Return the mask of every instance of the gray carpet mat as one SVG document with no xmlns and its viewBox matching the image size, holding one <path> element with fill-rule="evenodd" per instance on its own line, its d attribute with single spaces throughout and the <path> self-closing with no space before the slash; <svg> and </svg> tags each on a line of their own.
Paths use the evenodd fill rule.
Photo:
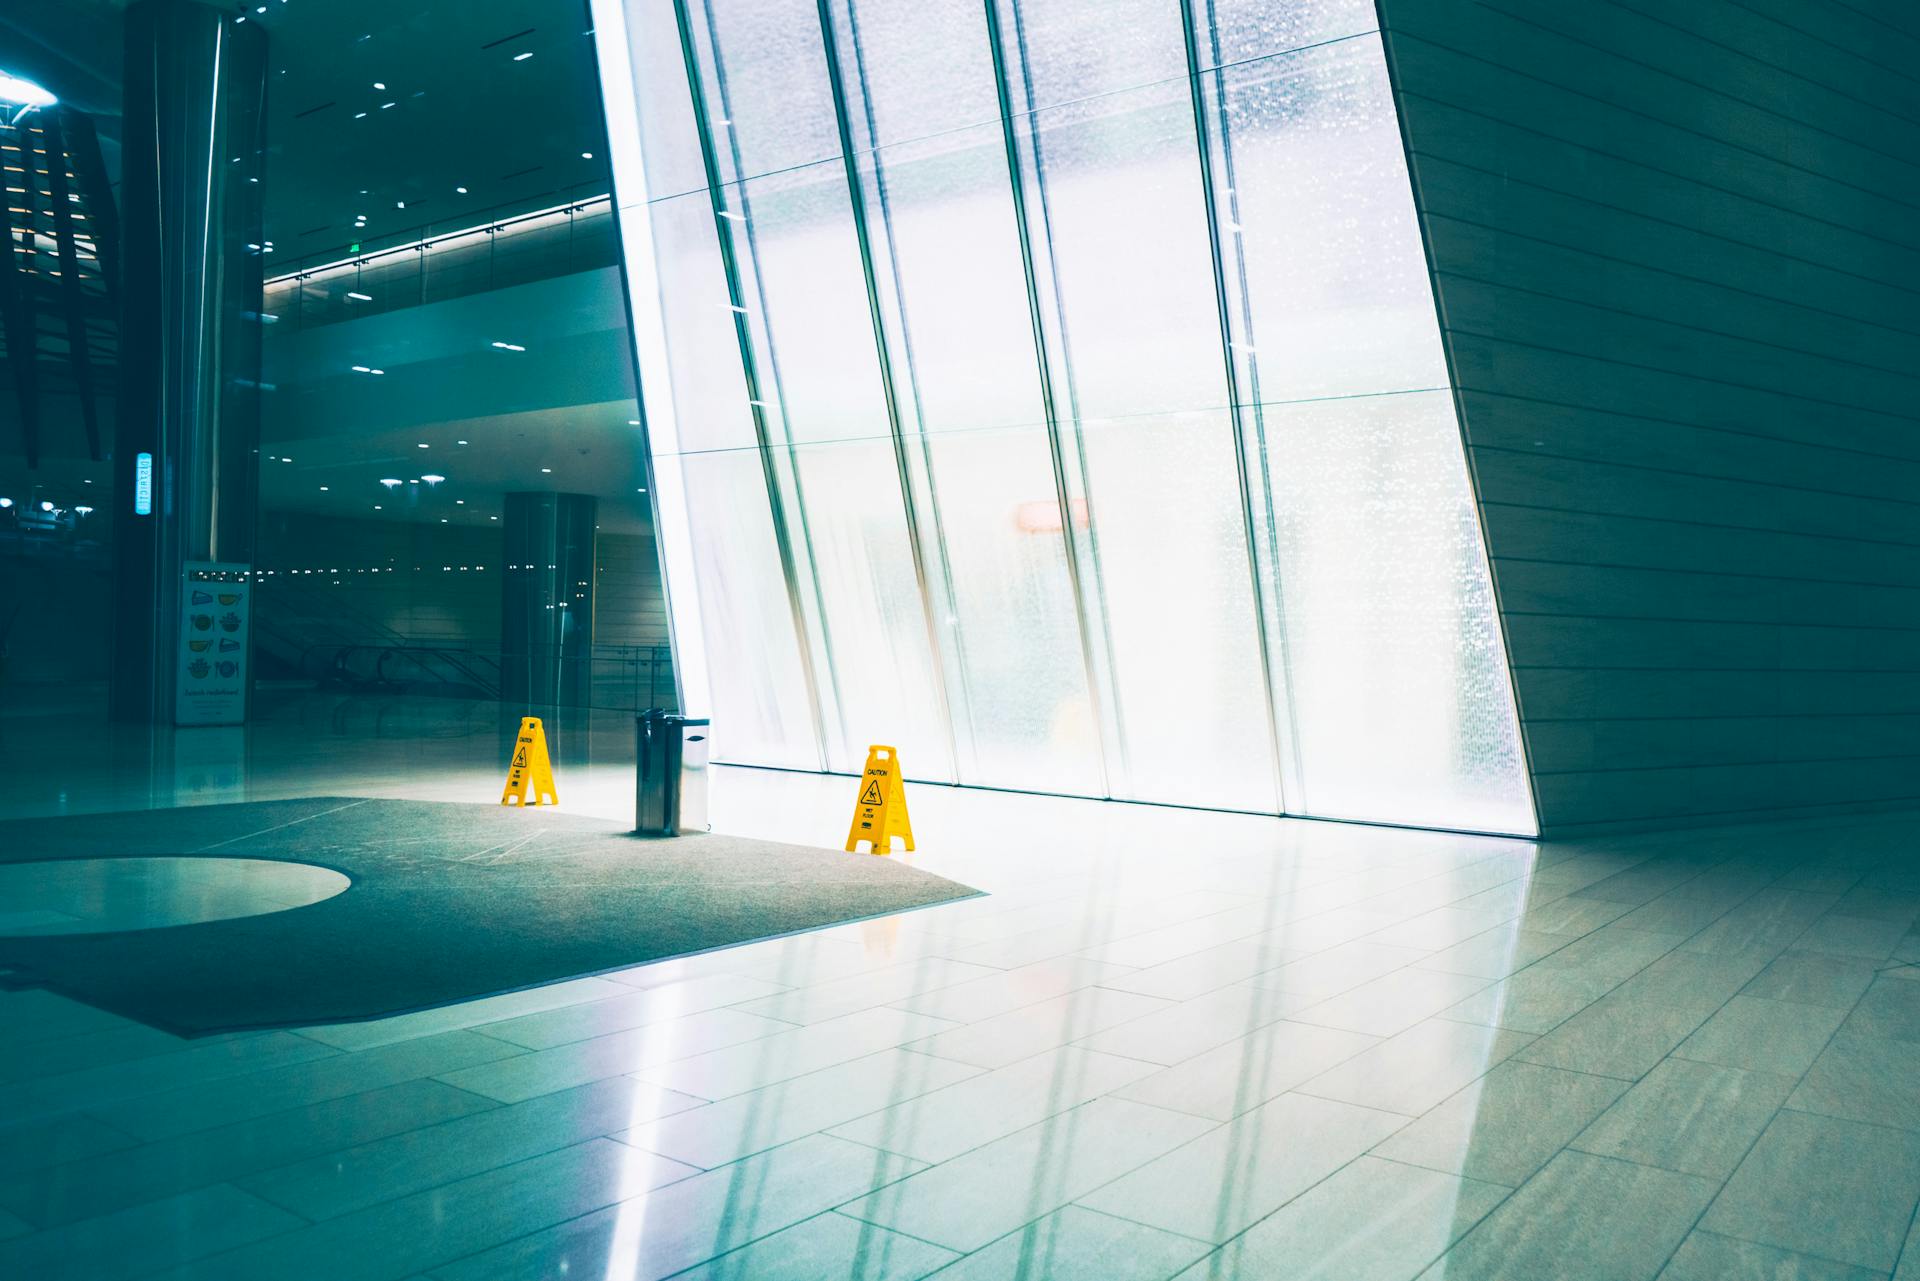
<svg viewBox="0 0 1920 1281">
<path fill-rule="evenodd" d="M 370 1019 L 977 895 L 978 891 L 887 858 L 712 834 L 661 840 L 634 837 L 614 823 L 551 811 L 485 805 L 340 798 L 306 799 L 0 822 L 0 862 L 167 855 L 285 860 L 329 867 L 352 878 L 352 887 L 326 901 L 267 915 L 118 933 L 0 937 L 0 985 L 43 987 L 180 1035 Z"/>
</svg>

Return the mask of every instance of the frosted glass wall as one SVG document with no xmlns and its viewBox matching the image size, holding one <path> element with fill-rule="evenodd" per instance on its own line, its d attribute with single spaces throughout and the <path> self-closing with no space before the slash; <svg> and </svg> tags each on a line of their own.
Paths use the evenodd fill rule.
<svg viewBox="0 0 1920 1281">
<path fill-rule="evenodd" d="M 910 777 L 1094 796 L 1513 832 L 1535 829 L 1508 677 L 1372 3 L 1335 0 L 595 0 L 656 485 L 683 519 L 684 556 L 668 569 L 678 635 L 702 638 L 717 755 L 731 761 L 851 771 L 873 741 L 899 745 Z"/>
</svg>

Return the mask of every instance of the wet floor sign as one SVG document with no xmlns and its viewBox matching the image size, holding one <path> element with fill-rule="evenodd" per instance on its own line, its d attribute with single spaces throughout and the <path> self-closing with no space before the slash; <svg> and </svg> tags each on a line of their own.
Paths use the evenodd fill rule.
<svg viewBox="0 0 1920 1281">
<path fill-rule="evenodd" d="M 541 719 L 529 717 L 522 719 L 501 801 L 502 805 L 538 806 L 542 804 L 557 805 L 557 794 Z"/>
<path fill-rule="evenodd" d="M 890 854 L 894 836 L 902 837 L 906 852 L 915 848 L 895 749 L 890 746 L 872 745 L 860 781 L 852 824 L 845 847 L 848 852 L 857 852 L 862 841 L 869 843 L 874 855 Z"/>
</svg>

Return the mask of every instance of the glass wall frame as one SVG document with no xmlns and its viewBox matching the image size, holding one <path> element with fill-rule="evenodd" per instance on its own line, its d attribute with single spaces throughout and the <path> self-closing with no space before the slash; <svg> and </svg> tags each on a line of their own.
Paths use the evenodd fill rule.
<svg viewBox="0 0 1920 1281">
<path fill-rule="evenodd" d="M 869 742 L 899 745 L 911 777 L 1059 793 L 1518 833 L 1536 830 L 1504 650 L 1373 10 L 1355 0 L 989 0 L 904 6 L 882 0 L 595 0 L 615 139 L 629 269 L 646 257 L 632 298 L 643 385 L 656 470 L 713 473 L 717 454 L 757 455 L 760 485 L 687 502 L 687 540 L 712 543 L 702 524 L 759 506 L 780 578 L 689 565 L 700 630 L 760 629 L 712 662 L 716 752 L 722 760 L 856 770 Z M 748 733 L 729 733 L 733 716 L 803 702 L 805 717 L 746 715 Z M 721 687 L 739 677 L 760 693 L 743 701 Z M 712 217 L 685 216 L 700 195 Z"/>
</svg>

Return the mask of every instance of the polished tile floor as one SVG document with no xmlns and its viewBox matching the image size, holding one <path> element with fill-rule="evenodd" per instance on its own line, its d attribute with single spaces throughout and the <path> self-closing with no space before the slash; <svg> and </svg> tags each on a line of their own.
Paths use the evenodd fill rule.
<svg viewBox="0 0 1920 1281">
<path fill-rule="evenodd" d="M 1892 815 L 1547 844 L 917 787 L 910 791 L 921 866 L 991 891 L 983 898 L 375 1022 L 183 1041 L 38 991 L 0 993 L 0 1277 L 478 1281 L 482 1278 L 1241 1278 L 1412 1279 L 1920 1279 L 1920 816 Z M 472 706 L 269 695 L 250 731 L 108 732 L 88 716 L 0 714 L 16 816 L 335 793 L 471 800 L 497 797 L 509 728 Z M 715 825 L 743 833 L 836 846 L 851 810 L 848 780 L 726 769 L 715 776 Z M 629 726 L 613 717 L 553 726 L 565 809 L 630 816 Z"/>
</svg>

